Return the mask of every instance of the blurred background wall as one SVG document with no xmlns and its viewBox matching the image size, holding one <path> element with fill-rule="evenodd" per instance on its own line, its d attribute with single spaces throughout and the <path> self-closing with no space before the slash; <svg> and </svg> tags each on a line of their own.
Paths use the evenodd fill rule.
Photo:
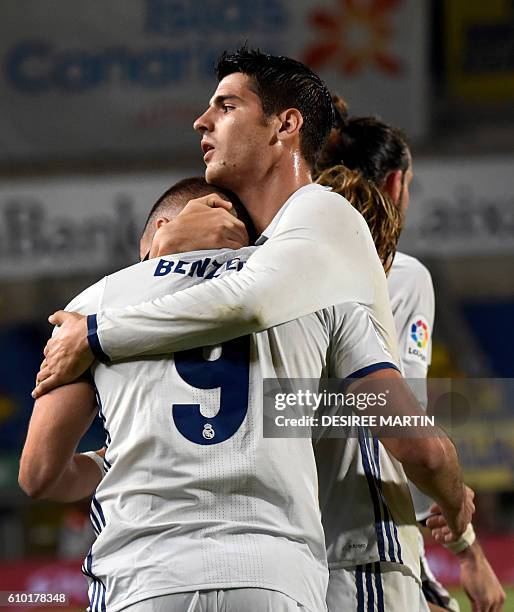
<svg viewBox="0 0 514 612">
<path fill-rule="evenodd" d="M 86 504 L 61 506 L 28 500 L 17 487 L 18 461 L 32 407 L 30 393 L 49 329 L 45 317 L 102 275 L 135 262 L 141 225 L 153 201 L 178 178 L 204 172 L 199 139 L 191 128 L 216 86 L 212 64 L 221 51 L 247 42 L 270 52 L 291 55 L 311 65 L 349 104 L 353 114 L 376 114 L 405 130 L 412 144 L 415 177 L 407 226 L 400 247 L 425 262 L 434 277 L 437 306 L 432 375 L 442 377 L 514 378 L 514 3 L 510 0 L 318 0 L 111 0 L 107 3 L 100 0 L 2 0 L 0 26 L 0 566 L 0 590 L 59 590 L 64 584 L 78 605 L 84 598 L 84 584 L 75 560 L 87 551 L 91 537 Z M 514 582 L 514 413 L 512 393 L 484 408 L 484 417 L 511 434 L 497 437 L 486 428 L 460 446 L 468 483 L 478 489 L 477 528 L 505 583 Z M 434 553 L 441 575 L 456 580 L 455 563 L 441 553 Z M 83 442 L 83 449 L 102 445 L 102 431 L 94 427 Z"/>
</svg>

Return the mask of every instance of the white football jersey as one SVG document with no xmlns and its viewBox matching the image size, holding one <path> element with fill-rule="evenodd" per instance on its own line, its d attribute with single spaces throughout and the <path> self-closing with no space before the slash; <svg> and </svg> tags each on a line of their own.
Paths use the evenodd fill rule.
<svg viewBox="0 0 514 612">
<path fill-rule="evenodd" d="M 419 577 L 419 557 L 417 549 L 418 530 L 416 520 L 422 513 L 425 517 L 432 501 L 409 482 L 400 463 L 389 454 L 378 440 L 368 436 L 364 430 L 357 430 L 354 438 L 323 440 L 316 445 L 316 457 L 319 475 L 320 503 L 326 536 L 329 567 L 335 569 L 379 561 L 403 564 L 413 576 Z M 426 387 L 425 380 L 431 354 L 431 335 L 434 313 L 433 291 L 430 274 L 418 260 L 398 252 L 387 280 L 397 335 L 402 373 L 407 379 L 417 379 L 410 385 L 421 404 L 426 406 Z"/>
<path fill-rule="evenodd" d="M 400 360 L 403 374 L 408 379 L 425 379 L 431 361 L 432 347 L 432 335 L 435 305 L 434 291 L 431 276 L 426 267 L 418 259 L 397 251 L 387 280 L 395 327 L 397 332 Z M 418 398 L 426 408 L 426 387 L 425 393 Z"/>
<path fill-rule="evenodd" d="M 432 353 L 432 335 L 434 320 L 435 302 L 434 291 L 431 276 L 426 267 L 418 259 L 397 251 L 388 278 L 388 287 L 398 341 L 401 370 L 421 405 L 426 409 L 427 403 L 427 389 L 426 380 Z M 409 483 L 416 513 L 417 520 L 424 520 L 430 515 L 429 509 L 433 501 L 416 487 L 413 483 Z"/>
<path fill-rule="evenodd" d="M 94 375 L 101 415 L 107 434 L 106 473 L 92 501 L 91 518 L 98 536 L 83 566 L 90 580 L 89 595 L 93 612 L 105 608 L 114 611 L 146 598 L 174 592 L 241 587 L 256 587 L 281 591 L 313 611 L 324 610 L 327 577 L 324 539 L 319 512 L 317 478 L 311 439 L 302 438 L 267 439 L 262 436 L 262 378 L 319 378 L 336 369 L 340 378 L 393 359 L 366 307 L 349 303 L 318 312 L 255 335 L 238 338 L 209 349 L 198 348 L 168 355 L 95 366 Z M 140 303 L 240 269 L 254 248 L 236 251 L 188 253 L 144 262 L 107 277 L 87 290 L 67 307 L 85 314 Z M 289 299 L 278 292 L 276 300 Z"/>
<path fill-rule="evenodd" d="M 394 326 L 387 296 L 386 278 L 368 227 L 361 214 L 341 196 L 320 185 L 310 184 L 295 191 L 281 208 L 258 241 L 262 245 L 249 259 L 248 263 L 240 273 L 232 274 L 129 308 L 108 307 L 98 311 L 95 355 L 116 360 L 141 355 L 162 354 L 225 341 L 246 334 L 260 331 L 336 304 L 355 302 L 369 307 L 382 334 L 387 338 L 390 345 L 395 344 Z"/>
<path fill-rule="evenodd" d="M 358 428 L 353 430 L 353 437 L 342 439 L 321 439 L 315 446 L 316 459 L 319 477 L 320 505 L 326 540 L 328 563 L 330 570 L 378 562 L 399 564 L 419 581 L 419 560 L 417 538 L 418 529 L 407 478 L 400 462 L 390 455 L 376 438 L 371 436 L 366 428 Z"/>
</svg>

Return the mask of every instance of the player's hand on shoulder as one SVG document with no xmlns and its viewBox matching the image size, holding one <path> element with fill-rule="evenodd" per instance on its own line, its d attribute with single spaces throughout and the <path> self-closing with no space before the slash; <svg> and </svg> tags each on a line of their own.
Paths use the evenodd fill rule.
<svg viewBox="0 0 514 612">
<path fill-rule="evenodd" d="M 206 196 L 189 201 L 183 210 L 172 221 L 162 224 L 157 230 L 153 240 L 150 252 L 151 258 L 177 253 L 208 249 L 228 248 L 237 249 L 249 245 L 249 237 L 244 223 L 238 219 L 232 204 L 217 194 L 211 194 Z"/>
<path fill-rule="evenodd" d="M 59 332 L 48 341 L 44 351 L 45 358 L 36 377 L 36 386 L 32 393 L 32 397 L 36 399 L 55 388 L 74 381 L 90 367 L 94 360 L 87 339 L 87 318 L 74 312 L 58 311 L 49 317 L 49 322 L 60 326 Z"/>
</svg>

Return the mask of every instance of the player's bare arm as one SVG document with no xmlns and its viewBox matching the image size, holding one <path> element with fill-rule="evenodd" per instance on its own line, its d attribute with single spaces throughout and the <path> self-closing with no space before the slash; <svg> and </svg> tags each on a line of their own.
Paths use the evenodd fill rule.
<svg viewBox="0 0 514 612">
<path fill-rule="evenodd" d="M 399 130 L 372 117 L 348 117 L 346 105 L 342 99 L 335 97 L 335 105 L 343 127 L 334 128 L 328 145 L 320 157 L 318 171 L 326 169 L 321 183 L 330 185 L 343 195 L 348 171 L 337 167 L 341 159 L 345 160 L 346 166 L 360 172 L 387 194 L 398 210 L 393 211 L 377 206 L 362 206 L 360 199 L 348 198 L 364 215 L 370 225 L 379 253 L 384 245 L 384 235 L 393 240 L 395 211 L 405 215 L 409 200 L 409 185 L 412 179 L 412 160 L 406 139 Z M 428 365 L 430 361 L 430 346 L 434 315 L 434 293 L 430 273 L 416 260 L 399 253 L 395 258 L 392 273 L 388 279 L 397 331 L 403 372 L 407 379 L 418 380 L 426 378 Z M 477 541 L 469 545 L 466 539 L 461 536 L 450 550 L 456 554 L 461 566 L 461 583 L 476 611 L 501 610 L 505 595 Z M 428 324 L 429 340 L 424 360 L 409 351 L 411 321 L 421 313 Z M 416 510 L 425 519 L 429 511 L 429 502 L 420 497 L 419 492 L 414 498 Z M 421 404 L 426 405 L 426 390 L 416 385 L 414 389 Z M 378 210 L 387 212 L 388 222 L 376 214 Z M 435 531 L 442 544 L 445 540 L 440 527 Z M 443 610 L 429 602 L 430 610 Z M 456 553 L 464 543 L 465 549 Z M 347 133 L 352 132 L 352 138 L 348 138 Z M 369 217 L 370 209 L 374 214 Z M 405 296 L 409 299 L 399 299 Z"/>
<path fill-rule="evenodd" d="M 97 464 L 87 456 L 75 453 L 79 441 L 90 425 L 97 412 L 94 391 L 89 383 L 82 381 L 60 387 L 35 402 L 26 440 L 20 461 L 19 484 L 28 495 L 34 498 L 68 502 L 79 500 L 91 495 L 101 480 L 101 474 Z"/>
<path fill-rule="evenodd" d="M 465 591 L 474 609 L 481 611 L 502 612 L 506 598 L 506 594 L 487 559 L 478 541 L 476 541 L 457 555 L 460 563 L 460 574 L 461 584 Z"/>
<path fill-rule="evenodd" d="M 478 541 L 474 539 L 472 543 L 456 554 L 460 564 L 460 580 L 463 588 L 473 606 L 473 610 L 486 611 L 492 610 L 496 612 L 503 610 L 506 595 L 499 581 L 489 563 Z M 433 515 L 426 520 L 427 526 L 431 529 L 433 537 L 442 542 L 450 530 L 439 505 L 435 503 L 431 508 Z"/>
<path fill-rule="evenodd" d="M 464 485 L 456 451 L 452 441 L 438 428 L 434 428 L 433 437 L 419 435 L 414 425 L 410 436 L 408 427 L 402 429 L 404 435 L 400 438 L 394 437 L 382 428 L 372 429 L 373 434 L 377 436 L 383 445 L 402 465 L 408 478 L 414 482 L 421 490 L 438 502 L 441 515 L 441 521 L 445 522 L 446 530 L 440 534 L 442 541 L 449 542 L 457 538 L 463 533 L 470 522 L 474 510 L 473 491 Z M 359 380 L 352 388 L 364 389 L 376 391 L 380 388 L 390 390 L 388 404 L 390 414 L 422 417 L 424 413 L 409 387 L 398 371 L 391 368 L 377 371 Z"/>
</svg>

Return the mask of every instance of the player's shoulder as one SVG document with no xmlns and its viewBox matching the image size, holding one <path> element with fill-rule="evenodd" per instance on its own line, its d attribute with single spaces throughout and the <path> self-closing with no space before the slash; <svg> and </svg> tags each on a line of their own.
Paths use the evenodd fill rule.
<svg viewBox="0 0 514 612">
<path fill-rule="evenodd" d="M 364 314 L 368 314 L 369 312 L 368 307 L 358 302 L 352 301 L 348 302 L 342 303 L 334 305 L 327 309 L 325 309 L 329 311 L 333 314 L 341 318 L 347 317 L 355 313 Z"/>
<path fill-rule="evenodd" d="M 161 256 L 126 267 L 106 277 L 105 286 L 105 297 L 110 303 L 114 302 L 119 305 L 128 299 L 131 304 L 135 294 L 133 289 L 137 288 L 137 295 L 144 296 L 148 299 L 155 299 L 149 296 L 161 295 L 163 288 L 162 282 L 165 278 L 167 291 L 172 292 L 188 288 L 202 279 L 208 280 L 236 270 L 240 270 L 258 247 L 252 246 L 236 250 L 227 248 L 192 251 Z"/>
<path fill-rule="evenodd" d="M 413 339 L 416 334 L 416 329 L 423 328 L 424 337 L 428 338 L 433 325 L 435 309 L 435 299 L 431 276 L 429 271 L 418 259 L 400 252 L 396 254 L 393 265 L 388 277 L 388 287 L 392 310 L 397 329 L 401 335 L 403 329 L 408 329 Z"/>
<path fill-rule="evenodd" d="M 109 275 L 104 276 L 98 281 L 85 289 L 71 300 L 72 301 L 66 306 L 65 310 L 78 312 L 82 314 L 91 314 L 96 312 L 99 308 L 108 283 L 118 280 L 122 280 L 132 277 L 137 267 L 143 264 L 137 262 L 136 264 L 119 270 Z M 150 262 L 142 262 L 147 264 Z"/>
<path fill-rule="evenodd" d="M 413 287 L 419 290 L 424 287 L 433 290 L 432 278 L 430 272 L 424 264 L 416 258 L 403 252 L 397 251 L 395 255 L 391 269 L 388 276 L 390 283 L 398 282 L 404 287 L 406 286 Z"/>
<path fill-rule="evenodd" d="M 372 319 L 371 314 L 368 307 L 358 302 L 352 301 L 337 304 L 325 309 L 326 314 L 326 318 L 332 329 L 332 334 L 336 330 L 342 331 L 353 330 L 357 330 L 358 326 Z"/>
<path fill-rule="evenodd" d="M 355 231 L 359 233 L 364 229 L 368 231 L 366 222 L 359 212 L 346 198 L 327 187 L 316 184 L 311 184 L 298 190 L 294 197 L 294 205 L 287 207 L 284 217 L 292 222 L 312 221 L 313 226 L 326 227 L 327 225 L 338 232 Z"/>
<path fill-rule="evenodd" d="M 204 257 L 212 252 L 196 251 L 198 252 L 191 252 L 176 254 L 165 255 L 151 259 L 134 263 L 108 275 L 105 278 L 105 284 L 111 286 L 126 282 L 137 282 L 137 280 L 147 276 L 155 277 L 155 269 L 164 261 L 168 261 L 172 262 L 182 260 L 186 262 L 196 259 Z"/>
<path fill-rule="evenodd" d="M 326 205 L 331 206 L 338 205 L 342 205 L 346 208 L 360 214 L 350 203 L 344 196 L 334 191 L 329 187 L 313 183 L 299 190 L 296 195 L 297 201 L 301 200 L 307 202 L 316 203 L 321 206 Z"/>
<path fill-rule="evenodd" d="M 66 311 L 78 312 L 83 315 L 95 313 L 101 300 L 105 286 L 106 277 L 104 277 L 85 289 L 71 300 L 65 308 Z"/>
<path fill-rule="evenodd" d="M 137 262 L 129 266 L 125 267 L 110 274 L 105 277 L 105 284 L 115 281 L 119 279 L 123 279 L 127 277 L 132 277 L 144 272 L 145 271 L 151 269 L 155 266 L 156 260 L 148 260 L 141 262 Z"/>
</svg>

